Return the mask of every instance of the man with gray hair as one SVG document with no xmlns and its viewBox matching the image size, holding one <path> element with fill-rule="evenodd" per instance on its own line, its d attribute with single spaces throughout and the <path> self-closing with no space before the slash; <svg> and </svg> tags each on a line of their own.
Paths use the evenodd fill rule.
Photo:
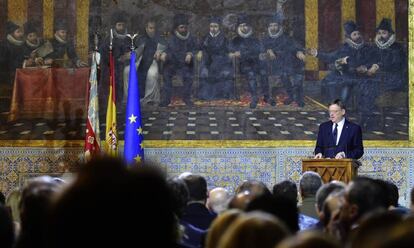
<svg viewBox="0 0 414 248">
<path fill-rule="evenodd" d="M 308 171 L 304 173 L 300 179 L 299 187 L 301 198 L 302 196 L 302 204 L 299 208 L 301 213 L 314 218 L 318 218 L 318 216 L 315 210 L 315 205 L 316 201 L 315 196 L 318 190 L 322 185 L 322 180 L 320 176 L 316 172 Z"/>
<path fill-rule="evenodd" d="M 312 229 L 323 230 L 324 226 L 323 224 L 325 220 L 325 215 L 324 217 L 323 209 L 326 199 L 332 194 L 337 192 L 344 191 L 346 184 L 342 182 L 336 181 L 332 181 L 328 183 L 321 186 L 318 190 L 316 194 L 315 201 L 316 199 L 315 209 L 318 216 L 319 222 Z"/>
<path fill-rule="evenodd" d="M 217 214 L 219 214 L 226 210 L 228 207 L 230 196 L 229 192 L 224 188 L 220 187 L 213 188 L 215 189 L 210 190 L 209 195 L 207 201 L 207 206 L 209 209 Z"/>
</svg>

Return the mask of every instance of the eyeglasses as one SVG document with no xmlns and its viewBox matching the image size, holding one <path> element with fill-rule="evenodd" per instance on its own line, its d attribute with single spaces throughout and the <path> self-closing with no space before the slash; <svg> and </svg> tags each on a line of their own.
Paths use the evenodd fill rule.
<svg viewBox="0 0 414 248">
<path fill-rule="evenodd" d="M 334 113 L 335 114 L 340 112 L 343 110 L 329 110 L 328 112 L 329 114 Z"/>
</svg>

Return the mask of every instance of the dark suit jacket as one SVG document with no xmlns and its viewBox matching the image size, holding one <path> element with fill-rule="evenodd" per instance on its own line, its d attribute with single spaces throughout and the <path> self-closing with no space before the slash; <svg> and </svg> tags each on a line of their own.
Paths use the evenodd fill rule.
<svg viewBox="0 0 414 248">
<path fill-rule="evenodd" d="M 361 158 L 364 153 L 362 139 L 362 131 L 360 126 L 349 121 L 345 119 L 344 126 L 337 146 L 335 143 L 332 133 L 333 125 L 332 121 L 325 122 L 320 125 L 319 130 L 315 151 L 315 154 L 321 153 L 326 158 L 334 158 L 338 152 L 345 152 L 347 158 L 357 159 Z"/>
<path fill-rule="evenodd" d="M 184 213 L 181 219 L 181 220 L 186 222 L 200 229 L 204 230 L 208 229 L 211 223 L 217 215 L 208 210 L 203 204 L 199 203 L 192 203 L 188 205 L 187 205 L 185 209 L 184 208 Z"/>
</svg>

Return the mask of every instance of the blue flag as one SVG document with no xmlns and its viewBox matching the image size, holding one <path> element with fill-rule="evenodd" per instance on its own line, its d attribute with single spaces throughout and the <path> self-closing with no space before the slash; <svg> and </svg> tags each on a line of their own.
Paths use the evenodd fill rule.
<svg viewBox="0 0 414 248">
<path fill-rule="evenodd" d="M 126 117 L 124 154 L 125 159 L 128 164 L 136 163 L 140 163 L 144 160 L 143 137 L 142 120 L 141 115 L 140 100 L 140 96 L 139 92 L 137 72 L 136 73 L 135 56 L 136 58 L 135 52 L 131 52 L 129 77 L 127 102 L 126 113 Z"/>
</svg>

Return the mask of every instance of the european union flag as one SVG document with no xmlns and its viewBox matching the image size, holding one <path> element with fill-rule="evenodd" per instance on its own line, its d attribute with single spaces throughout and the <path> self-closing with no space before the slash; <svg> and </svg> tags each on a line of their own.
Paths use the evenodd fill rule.
<svg viewBox="0 0 414 248">
<path fill-rule="evenodd" d="M 136 163 L 140 163 L 144 160 L 143 137 L 142 120 L 141 116 L 140 99 L 137 74 L 136 70 L 135 59 L 135 52 L 131 51 L 130 66 L 128 89 L 128 94 L 126 112 L 126 118 L 124 154 L 125 159 L 128 164 Z"/>
</svg>

